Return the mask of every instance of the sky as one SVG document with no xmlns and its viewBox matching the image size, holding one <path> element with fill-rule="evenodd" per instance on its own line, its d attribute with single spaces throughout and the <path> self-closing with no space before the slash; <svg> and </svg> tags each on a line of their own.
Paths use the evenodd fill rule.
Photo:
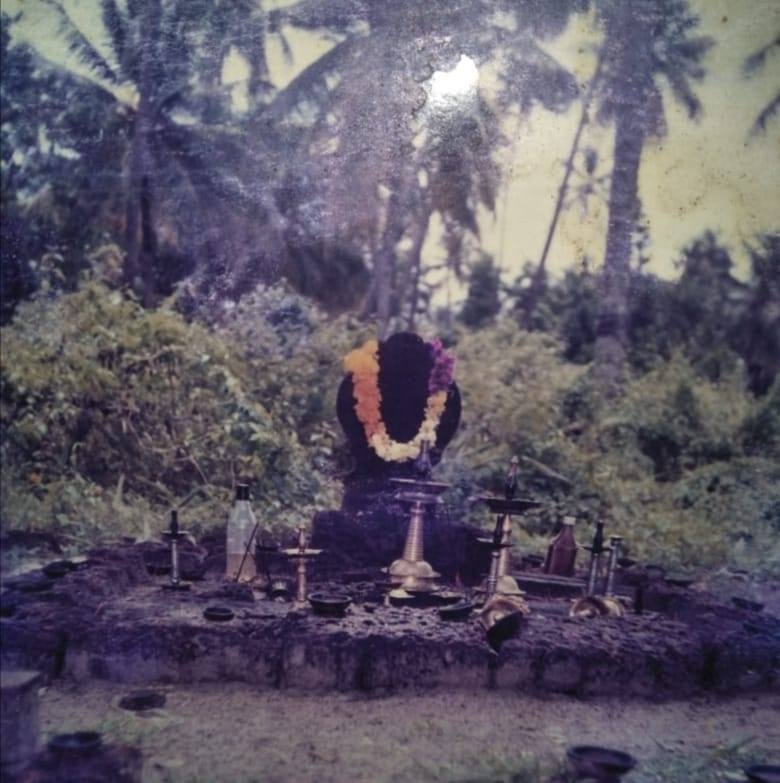
<svg viewBox="0 0 780 783">
<path fill-rule="evenodd" d="M 751 137 L 748 132 L 758 112 L 780 90 L 780 50 L 777 46 L 762 72 L 748 79 L 741 73 L 744 59 L 780 33 L 780 0 L 690 0 L 701 19 L 700 32 L 716 42 L 705 58 L 706 78 L 696 89 L 705 110 L 700 120 L 693 123 L 664 87 L 667 136 L 648 142 L 643 153 L 639 183 L 641 199 L 650 234 L 649 269 L 663 277 L 673 277 L 682 248 L 710 228 L 729 249 L 742 277 L 748 273 L 748 256 L 745 247 L 758 233 L 780 230 L 780 117 L 775 117 L 765 134 Z M 537 109 L 525 118 L 506 117 L 502 125 L 509 142 L 498 156 L 504 178 L 495 213 L 482 211 L 479 220 L 482 248 L 493 255 L 508 280 L 515 277 L 525 262 L 539 260 L 581 108 L 576 101 L 566 113 L 556 114 Z M 607 215 L 604 199 L 590 198 L 587 213 L 576 203 L 563 213 L 547 261 L 552 272 L 558 272 L 586 258 L 597 267 L 603 257 Z M 559 38 L 543 45 L 584 86 L 595 68 L 597 39 L 588 16 L 577 16 Z M 18 33 L 52 61 L 77 67 L 65 54 L 50 11 L 37 0 L 0 0 L 0 7 L 7 12 L 26 11 Z M 293 53 L 293 63 L 287 62 L 276 39 L 267 42 L 271 80 L 280 88 L 334 44 L 314 34 L 289 28 L 285 31 Z M 610 173 L 612 128 L 589 124 L 581 142 L 597 151 L 600 162 L 599 174 Z M 232 83 L 235 106 L 240 109 L 244 98 L 246 67 L 240 58 L 232 58 L 223 71 L 224 81 Z M 66 0 L 65 4 L 86 33 L 98 28 L 95 0 Z M 443 260 L 440 222 L 434 217 L 423 250 L 424 261 L 433 264 Z M 489 67 L 476 74 L 461 70 L 468 79 L 476 78 L 489 97 L 497 82 Z M 448 75 L 437 74 L 443 85 Z"/>
</svg>

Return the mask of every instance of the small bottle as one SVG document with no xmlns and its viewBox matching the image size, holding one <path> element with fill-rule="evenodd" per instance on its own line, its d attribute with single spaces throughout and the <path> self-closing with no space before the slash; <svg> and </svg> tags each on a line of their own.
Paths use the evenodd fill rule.
<svg viewBox="0 0 780 783">
<path fill-rule="evenodd" d="M 235 502 L 227 526 L 226 557 L 226 577 L 235 580 L 240 571 L 240 581 L 251 581 L 256 575 L 256 567 L 252 539 L 257 527 L 256 519 L 252 511 L 249 500 L 249 486 L 245 484 L 237 484 Z"/>
<path fill-rule="evenodd" d="M 544 568 L 545 573 L 561 576 L 569 576 L 573 575 L 577 548 L 574 532 L 575 517 L 570 516 L 564 517 L 562 529 L 549 545 Z"/>
</svg>

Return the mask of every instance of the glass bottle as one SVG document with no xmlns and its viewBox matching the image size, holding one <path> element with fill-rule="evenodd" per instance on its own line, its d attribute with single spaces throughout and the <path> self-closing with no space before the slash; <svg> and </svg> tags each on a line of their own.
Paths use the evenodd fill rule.
<svg viewBox="0 0 780 783">
<path fill-rule="evenodd" d="M 235 579 L 240 570 L 240 581 L 250 581 L 256 576 L 256 567 L 252 541 L 257 527 L 257 523 L 249 502 L 249 486 L 245 484 L 237 484 L 235 502 L 230 515 L 227 526 L 226 557 L 226 576 L 230 579 Z"/>
<path fill-rule="evenodd" d="M 556 537 L 550 542 L 544 567 L 544 573 L 561 576 L 569 576 L 573 575 L 577 549 L 574 533 L 575 517 L 568 516 L 563 519 L 563 527 Z"/>
</svg>

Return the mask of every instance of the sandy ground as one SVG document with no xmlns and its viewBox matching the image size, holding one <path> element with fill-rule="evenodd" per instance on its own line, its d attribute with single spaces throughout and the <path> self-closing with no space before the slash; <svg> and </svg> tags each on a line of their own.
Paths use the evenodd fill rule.
<svg viewBox="0 0 780 783">
<path fill-rule="evenodd" d="M 130 688 L 94 682 L 83 686 L 61 683 L 41 691 L 41 721 L 44 739 L 52 733 L 81 729 L 101 730 L 107 740 L 137 745 L 145 753 L 144 783 L 203 781 L 303 783 L 416 783 L 439 781 L 541 781 L 560 769 L 568 744 L 596 743 L 630 751 L 641 763 L 625 783 L 743 781 L 740 769 L 750 762 L 780 760 L 780 694 L 659 704 L 609 701 L 582 702 L 563 697 L 531 698 L 506 692 L 436 693 L 370 698 L 348 694 L 294 695 L 276 691 L 258 691 L 239 684 L 166 687 L 166 708 L 141 715 L 119 709 L 118 701 Z"/>
</svg>

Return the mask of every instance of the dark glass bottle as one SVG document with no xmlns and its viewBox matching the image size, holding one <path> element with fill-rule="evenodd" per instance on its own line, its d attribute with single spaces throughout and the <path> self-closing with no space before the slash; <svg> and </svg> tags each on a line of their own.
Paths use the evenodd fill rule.
<svg viewBox="0 0 780 783">
<path fill-rule="evenodd" d="M 603 532 L 604 526 L 604 522 L 597 522 L 596 526 L 597 528 L 592 544 L 592 554 L 601 554 L 604 550 L 604 536 Z"/>
<path fill-rule="evenodd" d="M 548 548 L 546 560 L 544 566 L 544 572 L 552 575 L 565 576 L 573 575 L 577 549 L 574 533 L 575 517 L 566 516 L 563 521 L 563 527 L 556 537 L 552 540 Z"/>
</svg>

